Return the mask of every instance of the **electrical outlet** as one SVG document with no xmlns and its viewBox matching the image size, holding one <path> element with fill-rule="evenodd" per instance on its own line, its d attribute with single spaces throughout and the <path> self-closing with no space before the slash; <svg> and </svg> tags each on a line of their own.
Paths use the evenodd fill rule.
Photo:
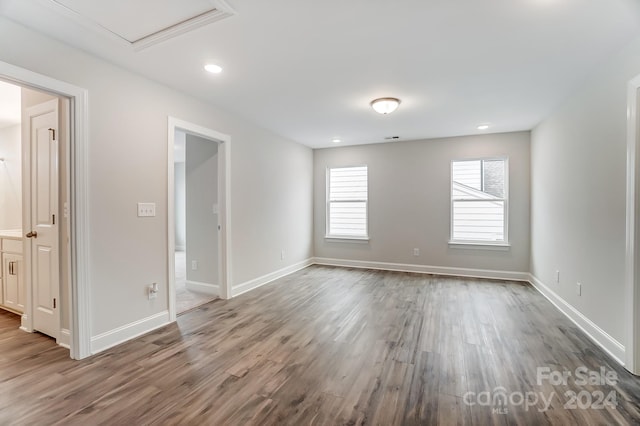
<svg viewBox="0 0 640 426">
<path fill-rule="evenodd" d="M 281 250 L 281 260 L 284 260 L 285 258 L 285 250 Z"/>
<path fill-rule="evenodd" d="M 192 260 L 191 265 L 191 269 L 193 270 L 197 270 L 198 268 L 198 264 L 197 260 Z"/>
<path fill-rule="evenodd" d="M 582 285 L 579 281 L 577 284 L 577 295 L 580 296 L 581 296 L 581 291 Z"/>
<path fill-rule="evenodd" d="M 419 256 L 420 254 L 420 249 L 418 248 L 414 248 L 413 251 L 413 255 L 415 256 Z"/>
<path fill-rule="evenodd" d="M 556 284 L 559 284 L 560 282 L 560 271 L 558 270 L 556 270 L 556 274 L 555 278 L 556 280 Z"/>
<path fill-rule="evenodd" d="M 158 290 L 159 292 L 158 284 L 156 283 L 152 283 L 148 288 L 148 296 L 149 300 L 157 298 Z"/>
<path fill-rule="evenodd" d="M 138 210 L 138 217 L 155 217 L 156 215 L 156 207 L 155 203 L 139 203 L 137 204 Z"/>
</svg>

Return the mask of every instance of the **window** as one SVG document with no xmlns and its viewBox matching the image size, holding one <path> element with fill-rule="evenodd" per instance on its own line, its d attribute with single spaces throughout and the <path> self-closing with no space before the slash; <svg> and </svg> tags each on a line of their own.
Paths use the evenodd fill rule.
<svg viewBox="0 0 640 426">
<path fill-rule="evenodd" d="M 480 159 L 476 160 L 453 161 L 451 171 L 452 175 L 451 184 L 451 242 L 504 244 L 508 243 L 507 232 L 508 192 L 508 168 L 507 159 Z"/>
<path fill-rule="evenodd" d="M 368 238 L 367 214 L 368 186 L 368 174 L 367 166 L 331 168 L 327 169 L 327 237 L 362 239 Z"/>
</svg>

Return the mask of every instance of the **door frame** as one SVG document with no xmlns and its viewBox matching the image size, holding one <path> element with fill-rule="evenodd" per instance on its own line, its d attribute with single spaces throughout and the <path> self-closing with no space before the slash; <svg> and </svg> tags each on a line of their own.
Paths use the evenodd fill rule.
<svg viewBox="0 0 640 426">
<path fill-rule="evenodd" d="M 628 82 L 627 103 L 627 174 L 626 197 L 626 239 L 625 280 L 625 315 L 626 331 L 625 354 L 625 367 L 634 374 L 640 375 L 640 283 L 640 130 L 640 115 L 638 109 L 638 103 L 640 99 L 640 74 Z"/>
<path fill-rule="evenodd" d="M 14 84 L 52 93 L 69 99 L 69 136 L 66 141 L 67 173 L 66 183 L 69 196 L 69 256 L 71 264 L 70 276 L 71 300 L 64 302 L 69 305 L 71 318 L 69 347 L 71 359 L 81 359 L 91 355 L 90 344 L 91 303 L 89 280 L 89 188 L 88 155 L 88 90 L 5 62 L 0 61 L 0 78 Z"/>
<path fill-rule="evenodd" d="M 220 298 L 227 299 L 231 297 L 231 215 L 230 192 L 231 184 L 230 180 L 231 174 L 230 166 L 231 162 L 231 137 L 227 135 L 202 126 L 169 116 L 168 120 L 167 169 L 167 193 L 168 201 L 167 224 L 168 249 L 167 253 L 168 273 L 168 285 L 169 315 L 171 322 L 175 321 L 177 316 L 176 307 L 175 268 L 175 181 L 174 158 L 175 131 L 179 130 L 218 143 L 218 186 L 219 224 L 220 228 L 218 257 L 220 284 Z"/>
</svg>

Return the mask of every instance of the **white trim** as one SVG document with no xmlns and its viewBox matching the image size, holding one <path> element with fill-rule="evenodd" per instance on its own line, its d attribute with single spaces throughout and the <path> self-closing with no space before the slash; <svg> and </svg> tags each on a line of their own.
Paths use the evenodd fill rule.
<svg viewBox="0 0 640 426">
<path fill-rule="evenodd" d="M 324 237 L 327 242 L 336 242 L 359 243 L 367 243 L 370 241 L 369 237 L 354 237 L 342 236 L 344 237 L 327 235 Z"/>
<path fill-rule="evenodd" d="M 494 244 L 489 242 L 471 242 L 453 241 L 449 241 L 448 244 L 450 248 L 459 249 L 485 250 L 506 251 L 510 250 L 511 245 L 507 243 L 498 243 Z"/>
<path fill-rule="evenodd" d="M 70 202 L 70 229 L 71 237 L 69 246 L 71 253 L 71 299 L 69 303 L 71 314 L 71 332 L 70 356 L 75 359 L 81 359 L 90 355 L 90 344 L 91 304 L 89 276 L 89 213 L 88 133 L 88 91 L 84 89 L 31 71 L 0 61 L 0 78 L 19 85 L 47 91 L 70 98 L 70 151 L 69 178 L 71 190 L 69 194 Z"/>
<path fill-rule="evenodd" d="M 635 374 L 640 374 L 640 351 L 638 347 L 640 343 L 640 329 L 637 325 L 640 320 L 640 270 L 638 250 L 640 250 L 640 219 L 636 213 L 640 208 L 640 146 L 638 129 L 640 124 L 637 110 L 640 97 L 638 93 L 640 89 L 640 75 L 628 82 L 627 107 L 627 174 L 626 197 L 626 237 L 625 270 L 625 307 L 626 341 L 626 369 Z"/>
<path fill-rule="evenodd" d="M 453 206 L 455 201 L 484 201 L 486 200 L 464 199 L 453 200 L 453 165 L 455 162 L 476 161 L 503 161 L 505 169 L 505 178 L 504 197 L 501 199 L 496 199 L 492 201 L 499 201 L 503 202 L 504 231 L 503 236 L 503 240 L 498 242 L 509 246 L 509 215 L 510 217 L 509 202 L 510 197 L 509 186 L 510 177 L 509 170 L 509 159 L 508 155 L 503 157 L 484 157 L 455 159 L 450 161 L 450 201 L 449 205 L 450 209 L 450 241 L 456 244 L 463 244 L 474 243 L 474 241 L 468 241 L 456 240 L 453 238 L 454 230 L 454 210 Z M 481 243 L 496 244 L 491 241 L 481 241 Z"/>
<path fill-rule="evenodd" d="M 243 283 L 232 287 L 231 292 L 231 297 L 235 297 L 267 284 L 292 273 L 305 268 L 313 264 L 313 259 L 311 258 L 302 261 L 281 269 Z"/>
<path fill-rule="evenodd" d="M 186 246 L 180 246 L 176 245 L 175 247 L 175 251 L 179 252 L 183 252 L 186 251 Z"/>
<path fill-rule="evenodd" d="M 231 137 L 227 135 L 205 127 L 170 116 L 168 116 L 167 167 L 167 192 L 168 200 L 167 223 L 168 250 L 167 254 L 168 268 L 168 283 L 169 317 L 172 322 L 176 320 L 175 268 L 175 198 L 174 153 L 175 131 L 179 129 L 189 134 L 198 136 L 218 143 L 219 162 L 218 177 L 218 203 L 220 207 L 219 221 L 220 229 L 218 253 L 219 275 L 219 296 L 224 299 L 230 298 L 232 293 L 231 286 L 232 281 L 231 264 Z"/>
<path fill-rule="evenodd" d="M 381 262 L 352 260 L 337 259 L 314 257 L 313 264 L 332 266 L 336 266 L 391 271 L 421 273 L 439 275 L 490 279 L 494 279 L 516 281 L 529 281 L 529 272 L 523 272 L 492 270 L 462 268 L 456 267 L 445 267 L 411 264 L 405 264 Z"/>
<path fill-rule="evenodd" d="M 58 345 L 68 349 L 70 349 L 71 336 L 70 331 L 70 330 L 62 328 L 60 331 L 60 333 L 59 337 L 57 341 Z"/>
<path fill-rule="evenodd" d="M 217 284 L 206 283 L 186 280 L 185 285 L 187 290 L 203 294 L 218 296 L 220 295 L 220 286 Z"/>
<path fill-rule="evenodd" d="M 102 351 L 130 340 L 164 326 L 170 323 L 168 311 L 164 311 L 148 317 L 114 329 L 91 338 L 91 353 L 95 354 Z"/>
<path fill-rule="evenodd" d="M 330 240 L 336 240 L 336 242 L 340 240 L 360 240 L 364 242 L 369 242 L 369 204 L 368 200 L 369 194 L 369 183 L 368 164 L 360 164 L 362 165 L 340 166 L 327 166 L 325 172 L 325 239 Z M 367 176 L 367 195 L 366 199 L 358 199 L 334 201 L 333 202 L 365 202 L 365 223 L 366 227 L 365 231 L 365 235 L 348 235 L 330 234 L 330 223 L 331 219 L 330 214 L 330 208 L 332 201 L 330 200 L 331 180 L 331 170 L 336 169 L 349 169 L 352 168 L 366 168 Z"/>
<path fill-rule="evenodd" d="M 21 316 L 21 325 L 19 329 L 26 332 L 32 333 L 34 331 L 30 328 L 30 319 L 28 315 L 29 314 L 23 313 Z"/>
<path fill-rule="evenodd" d="M 593 341 L 619 363 L 624 366 L 625 352 L 625 347 L 620 343 L 585 316 L 530 273 L 530 282 L 535 289 L 547 299 Z"/>
<path fill-rule="evenodd" d="M 144 36 L 136 40 L 129 40 L 124 36 L 113 31 L 87 16 L 81 14 L 56 0 L 40 1 L 40 3 L 56 13 L 72 19 L 75 23 L 117 42 L 125 46 L 131 47 L 134 51 L 138 51 L 189 32 L 201 27 L 232 16 L 236 14 L 234 10 L 223 0 L 209 0 L 213 9 L 199 15 L 185 20 L 153 33 Z"/>
</svg>

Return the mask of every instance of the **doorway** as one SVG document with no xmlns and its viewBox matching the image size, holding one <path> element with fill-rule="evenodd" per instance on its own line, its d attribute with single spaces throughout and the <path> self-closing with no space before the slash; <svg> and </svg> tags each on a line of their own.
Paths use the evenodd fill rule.
<svg viewBox="0 0 640 426">
<path fill-rule="evenodd" d="M 59 213 L 59 206 L 68 204 L 67 156 L 69 129 L 69 99 L 61 96 L 7 82 L 0 81 L 0 90 L 3 94 L 0 114 L 3 118 L 0 124 L 0 155 L 4 153 L 0 175 L 0 258 L 2 265 L 0 272 L 0 308 L 17 315 L 21 329 L 28 332 L 36 331 L 53 338 L 58 345 L 70 349 L 69 280 L 70 272 L 69 268 L 68 217 Z"/>
<path fill-rule="evenodd" d="M 219 297 L 219 254 L 218 233 L 219 217 L 218 194 L 218 142 L 187 133 L 180 129 L 176 129 L 174 137 L 175 232 L 175 276 L 176 310 L 177 315 L 209 302 Z"/>
<path fill-rule="evenodd" d="M 169 116 L 168 139 L 168 243 L 169 310 L 171 321 L 175 320 L 176 315 L 220 297 L 227 298 L 229 294 L 228 240 L 229 236 L 229 152 L 230 136 L 187 122 Z"/>
<path fill-rule="evenodd" d="M 64 141 L 66 146 L 64 158 L 60 159 L 59 167 L 64 167 L 68 178 L 64 187 L 68 194 L 68 204 L 62 206 L 63 214 L 68 216 L 68 265 L 67 269 L 69 273 L 67 285 L 68 298 L 66 302 L 69 310 L 69 329 L 68 339 L 71 359 L 82 359 L 91 355 L 90 311 L 88 246 L 88 210 L 88 134 L 87 130 L 88 116 L 88 91 L 77 86 L 0 61 L 0 80 L 23 87 L 42 91 L 49 94 L 66 98 L 68 102 L 68 134 Z"/>
</svg>

